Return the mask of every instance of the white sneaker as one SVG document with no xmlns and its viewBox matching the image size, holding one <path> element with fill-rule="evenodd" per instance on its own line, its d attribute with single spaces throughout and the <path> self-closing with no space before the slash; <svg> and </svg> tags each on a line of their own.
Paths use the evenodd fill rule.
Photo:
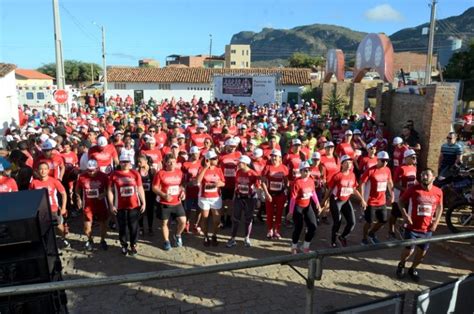
<svg viewBox="0 0 474 314">
<path fill-rule="evenodd" d="M 244 241 L 244 246 L 247 247 L 251 247 L 251 243 L 249 238 L 245 238 Z"/>
</svg>

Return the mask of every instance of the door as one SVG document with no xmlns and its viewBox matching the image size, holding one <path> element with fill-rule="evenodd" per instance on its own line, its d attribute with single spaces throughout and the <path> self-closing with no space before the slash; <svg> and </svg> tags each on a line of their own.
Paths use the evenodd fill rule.
<svg viewBox="0 0 474 314">
<path fill-rule="evenodd" d="M 296 92 L 288 92 L 287 99 L 287 103 L 292 104 L 297 104 L 298 102 L 298 93 Z"/>
<path fill-rule="evenodd" d="M 134 90 L 134 100 L 135 104 L 138 104 L 143 100 L 144 96 L 143 90 Z"/>
</svg>

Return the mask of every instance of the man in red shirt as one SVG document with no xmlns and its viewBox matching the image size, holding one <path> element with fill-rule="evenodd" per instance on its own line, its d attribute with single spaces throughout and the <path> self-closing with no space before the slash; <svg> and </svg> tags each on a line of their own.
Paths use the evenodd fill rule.
<svg viewBox="0 0 474 314">
<path fill-rule="evenodd" d="M 335 153 L 339 158 L 345 155 L 349 156 L 352 159 L 356 158 L 355 157 L 355 152 L 351 144 L 353 133 L 351 130 L 347 130 L 346 132 L 345 130 L 344 136 L 341 142 L 337 146 Z"/>
<path fill-rule="evenodd" d="M 387 166 L 389 159 L 388 152 L 382 151 L 377 154 L 377 165 L 365 171 L 361 178 L 361 195 L 365 195 L 365 187 L 364 183 L 369 182 L 368 188 L 369 190 L 367 202 L 367 208 L 364 209 L 364 214 L 366 222 L 363 229 L 363 237 L 362 244 L 365 245 L 369 244 L 368 236 L 373 244 L 380 242 L 379 241 L 375 234 L 387 221 L 387 217 L 388 215 L 386 205 L 387 202 L 386 197 L 387 187 L 390 195 L 391 203 L 393 202 L 393 183 L 390 169 Z"/>
<path fill-rule="evenodd" d="M 184 181 L 186 186 L 185 191 L 186 195 L 185 202 L 185 209 L 187 218 L 186 227 L 186 232 L 189 232 L 191 226 L 193 232 L 200 234 L 200 230 L 199 223 L 200 214 L 198 214 L 199 208 L 198 203 L 199 187 L 197 183 L 197 176 L 201 167 L 200 151 L 197 146 L 192 146 L 189 151 L 189 160 L 183 163 L 182 169 L 184 176 Z"/>
<path fill-rule="evenodd" d="M 435 177 L 433 171 L 428 168 L 421 173 L 421 182 L 407 189 L 400 197 L 399 204 L 403 217 L 406 223 L 405 228 L 404 239 L 417 239 L 430 238 L 437 228 L 443 211 L 443 194 L 440 188 L 433 185 Z M 429 245 L 428 243 L 417 245 L 415 256 L 411 267 L 408 271 L 409 276 L 417 283 L 420 279 L 419 273 L 416 269 L 426 255 Z M 397 268 L 396 274 L 399 279 L 403 278 L 405 274 L 405 265 L 407 261 L 414 252 L 414 245 L 405 248 L 402 252 L 400 262 Z"/>
<path fill-rule="evenodd" d="M 4 167 L 0 162 L 0 193 L 10 192 L 14 192 L 18 191 L 18 187 L 16 181 L 12 178 L 9 177 L 5 175 L 5 171 Z"/>
<path fill-rule="evenodd" d="M 42 152 L 34 160 L 33 169 L 38 169 L 39 164 L 44 162 L 48 164 L 49 174 L 52 177 L 57 179 L 62 180 L 65 170 L 64 160 L 59 153 L 53 151 L 55 146 L 55 142 L 51 139 L 47 139 L 41 146 Z"/>
<path fill-rule="evenodd" d="M 77 180 L 75 191 L 78 208 L 83 208 L 84 222 L 84 232 L 88 239 L 85 244 L 85 249 L 91 252 L 93 248 L 92 227 L 92 223 L 95 218 L 98 221 L 100 226 L 100 234 L 101 238 L 100 245 L 103 250 L 107 250 L 108 247 L 105 239 L 107 232 L 107 224 L 109 217 L 109 207 L 107 202 L 106 193 L 108 185 L 108 176 L 98 170 L 98 164 L 96 160 L 90 159 L 87 164 L 87 172 L 82 173 Z"/>
<path fill-rule="evenodd" d="M 146 140 L 146 146 L 145 148 L 141 150 L 140 154 L 142 154 L 151 158 L 152 162 L 152 168 L 156 170 L 161 169 L 161 165 L 162 157 L 161 150 L 156 147 L 156 140 L 153 136 L 149 136 Z"/>
<path fill-rule="evenodd" d="M 191 141 L 191 146 L 196 146 L 200 149 L 204 147 L 204 142 L 206 138 L 213 140 L 209 134 L 205 133 L 207 129 L 203 122 L 199 122 L 197 128 L 197 132 L 191 135 L 190 139 Z"/>
<path fill-rule="evenodd" d="M 238 161 L 242 155 L 239 151 L 235 151 L 238 144 L 234 138 L 229 138 L 225 143 L 225 152 L 220 154 L 219 160 L 219 164 L 221 168 L 225 178 L 225 187 L 222 188 L 222 199 L 224 207 L 224 227 L 231 227 L 231 212 L 230 210 L 232 201 L 234 196 L 235 183 L 235 179 L 238 163 Z"/>
<path fill-rule="evenodd" d="M 117 152 L 115 148 L 112 144 L 108 144 L 106 137 L 100 136 L 97 141 L 97 145 L 90 148 L 88 152 L 88 158 L 96 160 L 98 164 L 100 171 L 106 173 L 104 174 L 109 174 L 113 171 L 114 167 L 118 165 L 119 161 L 118 160 L 118 156 Z"/>
<path fill-rule="evenodd" d="M 405 151 L 409 149 L 407 145 L 404 145 L 403 140 L 401 137 L 395 137 L 393 140 L 393 148 L 394 146 L 393 155 L 393 170 L 395 174 L 396 169 L 403 164 L 404 156 Z"/>
</svg>

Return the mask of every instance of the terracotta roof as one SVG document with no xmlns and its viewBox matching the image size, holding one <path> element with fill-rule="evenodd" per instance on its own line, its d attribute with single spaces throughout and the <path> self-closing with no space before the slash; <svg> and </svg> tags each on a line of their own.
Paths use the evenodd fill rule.
<svg viewBox="0 0 474 314">
<path fill-rule="evenodd" d="M 0 63 L 0 78 L 1 78 L 5 76 L 9 73 L 15 70 L 16 66 L 13 64 L 4 63 Z"/>
<path fill-rule="evenodd" d="M 109 82 L 142 82 L 165 83 L 211 83 L 213 75 L 245 74 L 244 75 L 256 74 L 264 75 L 277 74 L 281 75 L 280 85 L 308 85 L 311 83 L 310 76 L 311 69 L 293 68 L 261 68 L 239 69 L 218 69 L 196 68 L 176 68 L 172 67 L 160 68 L 119 67 L 109 67 L 107 73 L 107 78 Z"/>
<path fill-rule="evenodd" d="M 48 75 L 47 75 L 35 70 L 23 69 L 16 69 L 15 73 L 18 75 L 27 79 L 38 79 L 49 80 L 53 80 L 54 78 Z"/>
</svg>

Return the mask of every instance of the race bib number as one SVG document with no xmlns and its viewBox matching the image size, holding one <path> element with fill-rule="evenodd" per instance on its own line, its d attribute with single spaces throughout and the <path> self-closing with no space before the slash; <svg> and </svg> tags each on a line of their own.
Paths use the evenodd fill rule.
<svg viewBox="0 0 474 314">
<path fill-rule="evenodd" d="M 180 191 L 180 187 L 178 186 L 169 186 L 167 190 L 167 194 L 172 196 L 176 196 L 179 195 Z"/>
<path fill-rule="evenodd" d="M 247 194 L 249 193 L 249 189 L 248 185 L 239 184 L 238 186 L 238 190 L 240 194 Z"/>
<path fill-rule="evenodd" d="M 417 215 L 420 216 L 432 216 L 432 205 L 423 205 L 419 204 L 417 208 Z"/>
<path fill-rule="evenodd" d="M 143 183 L 143 187 L 144 191 L 150 191 L 151 189 L 151 184 L 149 183 Z"/>
<path fill-rule="evenodd" d="M 127 186 L 125 187 L 121 187 L 120 190 L 120 195 L 123 197 L 130 197 L 135 194 L 135 187 L 131 186 Z"/>
<path fill-rule="evenodd" d="M 109 164 L 108 166 L 104 166 L 100 167 L 99 168 L 100 171 L 106 174 L 110 174 L 112 172 L 112 168 Z"/>
<path fill-rule="evenodd" d="M 304 192 L 302 195 L 302 199 L 310 199 L 310 198 L 312 194 L 313 193 L 308 193 Z"/>
<path fill-rule="evenodd" d="M 224 176 L 227 177 L 235 177 L 236 175 L 236 170 L 232 168 L 225 168 L 224 171 Z"/>
<path fill-rule="evenodd" d="M 353 188 L 351 187 L 342 187 L 341 190 L 340 196 L 342 197 L 346 197 L 352 195 L 353 191 Z"/>
<path fill-rule="evenodd" d="M 387 189 L 387 182 L 377 182 L 377 187 L 376 191 L 379 192 L 385 192 Z"/>
<path fill-rule="evenodd" d="M 98 198 L 99 196 L 99 190 L 97 189 L 87 189 L 85 192 L 87 198 L 91 199 L 94 198 Z"/>
<path fill-rule="evenodd" d="M 301 174 L 299 170 L 297 169 L 293 169 L 293 176 L 294 178 L 298 178 L 301 177 Z"/>
<path fill-rule="evenodd" d="M 394 167 L 398 167 L 399 165 L 399 161 L 396 159 L 394 159 L 393 162 Z"/>
<path fill-rule="evenodd" d="M 269 186 L 271 191 L 281 191 L 283 187 L 283 186 L 282 182 L 280 182 L 270 181 L 270 186 Z"/>
<path fill-rule="evenodd" d="M 206 184 L 204 188 L 204 191 L 208 193 L 212 193 L 217 192 L 217 186 L 214 184 Z"/>
</svg>

